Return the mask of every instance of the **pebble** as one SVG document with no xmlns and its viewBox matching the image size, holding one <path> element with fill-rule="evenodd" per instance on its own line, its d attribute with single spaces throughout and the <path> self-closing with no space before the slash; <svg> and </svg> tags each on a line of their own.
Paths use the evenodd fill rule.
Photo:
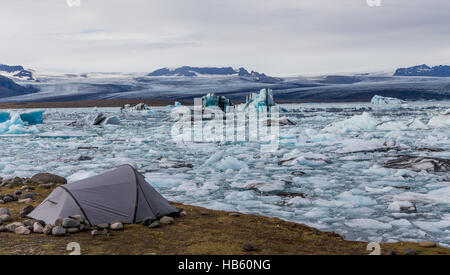
<svg viewBox="0 0 450 275">
<path fill-rule="evenodd" d="M 124 228 L 124 227 L 123 223 L 119 222 L 115 222 L 111 224 L 110 227 L 111 230 L 123 230 Z"/>
<path fill-rule="evenodd" d="M 209 215 L 209 213 L 207 212 L 201 212 L 200 214 L 204 216 Z"/>
<path fill-rule="evenodd" d="M 243 249 L 246 251 L 255 251 L 255 249 L 253 245 L 249 243 L 244 243 L 243 245 Z"/>
<path fill-rule="evenodd" d="M 109 224 L 105 223 L 101 224 L 99 224 L 98 223 L 97 228 L 102 230 L 103 229 L 109 229 Z"/>
<path fill-rule="evenodd" d="M 164 216 L 158 221 L 162 224 L 172 224 L 174 223 L 174 219 L 172 217 L 166 216 Z"/>
<path fill-rule="evenodd" d="M 91 233 L 92 236 L 95 236 L 99 234 L 98 230 L 92 230 Z"/>
<path fill-rule="evenodd" d="M 404 251 L 403 255 L 417 255 L 417 251 L 415 249 L 409 248 L 405 248 Z"/>
<path fill-rule="evenodd" d="M 229 213 L 229 216 L 235 217 L 239 217 L 241 215 L 238 213 Z"/>
<path fill-rule="evenodd" d="M 160 222 L 159 221 L 155 221 L 153 222 L 147 227 L 152 228 L 156 228 L 160 227 Z"/>
<path fill-rule="evenodd" d="M 52 233 L 52 228 L 53 228 L 51 224 L 48 224 L 44 226 L 43 231 L 44 234 L 49 235 Z"/>
<path fill-rule="evenodd" d="M 6 232 L 9 230 L 5 227 L 7 226 L 0 226 L 0 232 Z"/>
</svg>

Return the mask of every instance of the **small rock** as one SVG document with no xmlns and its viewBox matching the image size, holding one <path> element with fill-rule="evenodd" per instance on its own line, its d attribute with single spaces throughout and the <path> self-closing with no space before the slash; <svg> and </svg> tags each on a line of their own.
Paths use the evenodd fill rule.
<svg viewBox="0 0 450 275">
<path fill-rule="evenodd" d="M 153 222 L 147 227 L 152 228 L 156 228 L 160 227 L 160 222 L 159 221 L 155 221 Z"/>
<path fill-rule="evenodd" d="M 297 176 L 301 176 L 306 175 L 306 173 L 302 171 L 295 171 L 291 172 L 291 175 Z"/>
<path fill-rule="evenodd" d="M 34 210 L 34 206 L 30 205 L 28 205 L 24 207 L 20 210 L 20 217 L 23 218 L 25 217 Z"/>
<path fill-rule="evenodd" d="M 149 218 L 145 218 L 142 223 L 142 225 L 147 226 L 148 226 L 154 222 L 155 220 L 154 218 L 148 217 Z"/>
<path fill-rule="evenodd" d="M 15 228 L 14 232 L 17 234 L 23 235 L 27 235 L 31 233 L 31 232 L 27 227 L 23 226 L 18 226 L 20 227 Z"/>
<path fill-rule="evenodd" d="M 36 222 L 40 223 L 43 227 L 47 225 L 46 224 L 45 221 L 41 220 L 36 220 Z"/>
<path fill-rule="evenodd" d="M 62 218 L 59 218 L 55 220 L 54 225 L 57 226 L 62 226 L 63 220 Z"/>
<path fill-rule="evenodd" d="M 70 234 L 76 233 L 80 231 L 79 228 L 75 227 L 71 227 L 66 229 L 67 233 L 72 233 Z"/>
<path fill-rule="evenodd" d="M 102 235 L 109 236 L 110 236 L 110 234 L 109 230 L 105 228 L 105 229 L 102 230 Z"/>
<path fill-rule="evenodd" d="M 32 176 L 31 180 L 34 182 L 47 184 L 48 183 L 53 183 L 66 184 L 67 182 L 68 181 L 64 178 L 60 176 L 48 173 L 39 173 L 33 176 Z"/>
<path fill-rule="evenodd" d="M 417 255 L 417 251 L 415 249 L 409 248 L 405 248 L 404 251 L 403 255 Z"/>
<path fill-rule="evenodd" d="M 111 230 L 123 230 L 124 228 L 124 227 L 123 223 L 119 222 L 115 222 L 111 224 L 110 227 Z"/>
<path fill-rule="evenodd" d="M 33 232 L 36 233 L 43 233 L 44 229 L 44 228 L 39 222 L 35 222 L 33 225 Z"/>
<path fill-rule="evenodd" d="M 0 232 L 7 232 L 8 230 L 6 226 L 0 226 Z"/>
<path fill-rule="evenodd" d="M 207 212 L 202 212 L 200 213 L 202 216 L 206 216 L 210 214 Z"/>
<path fill-rule="evenodd" d="M 397 255 L 395 251 L 389 250 L 387 250 L 385 254 L 388 255 Z"/>
<path fill-rule="evenodd" d="M 80 225 L 80 222 L 74 219 L 68 218 L 64 218 L 62 222 L 62 226 L 65 228 L 71 228 L 76 227 L 77 229 Z"/>
<path fill-rule="evenodd" d="M 51 224 L 46 224 L 43 229 L 43 233 L 47 235 L 50 235 L 52 232 L 52 228 L 53 228 Z"/>
<path fill-rule="evenodd" d="M 52 231 L 52 235 L 57 236 L 62 236 L 66 234 L 66 229 L 64 227 L 60 226 L 57 226 L 53 227 Z"/>
<path fill-rule="evenodd" d="M 81 223 L 84 223 L 85 222 L 85 218 L 81 215 L 74 215 L 69 217 L 69 218 L 76 220 Z"/>
<path fill-rule="evenodd" d="M 425 241 L 421 242 L 419 242 L 419 246 L 427 248 L 432 248 L 437 246 L 435 242 Z"/>
<path fill-rule="evenodd" d="M 174 219 L 172 217 L 166 216 L 164 216 L 158 221 L 162 224 L 172 224 L 174 223 Z"/>
<path fill-rule="evenodd" d="M 10 222 L 12 220 L 11 216 L 7 214 L 2 214 L 4 215 L 0 215 L 0 220 L 2 220 L 4 222 Z"/>
<path fill-rule="evenodd" d="M 239 217 L 241 215 L 238 213 L 229 213 L 229 216 L 235 217 Z"/>
<path fill-rule="evenodd" d="M 11 232 L 14 232 L 16 228 L 23 226 L 24 226 L 24 224 L 20 222 L 13 222 L 15 223 L 11 223 L 7 225 L 6 226 L 7 230 Z"/>
<path fill-rule="evenodd" d="M 92 157 L 86 156 L 81 155 L 78 159 L 78 161 L 85 161 L 92 160 Z"/>
<path fill-rule="evenodd" d="M 32 203 L 33 200 L 30 198 L 25 198 L 27 199 L 22 199 L 18 200 L 18 203 Z"/>
<path fill-rule="evenodd" d="M 99 234 L 98 230 L 92 230 L 91 233 L 92 236 L 95 236 Z"/>
<path fill-rule="evenodd" d="M 22 192 L 21 190 L 16 190 L 14 193 L 14 195 L 19 196 L 23 193 Z"/>
<path fill-rule="evenodd" d="M 97 225 L 97 228 L 101 230 L 108 229 L 109 229 L 109 224 L 107 223 L 103 223 L 105 224 L 101 224 Z"/>
<path fill-rule="evenodd" d="M 183 217 L 187 216 L 187 212 L 185 210 L 181 210 L 183 211 L 179 212 L 179 216 Z"/>
<path fill-rule="evenodd" d="M 30 219 L 26 220 L 23 222 L 25 226 L 29 227 L 27 226 L 33 226 L 36 221 L 34 220 L 33 220 Z"/>
<path fill-rule="evenodd" d="M 13 197 L 9 195 L 5 195 L 3 198 L 4 203 L 7 203 L 15 200 L 14 199 Z"/>
<path fill-rule="evenodd" d="M 255 249 L 253 245 L 249 243 L 244 243 L 243 245 L 243 249 L 246 251 L 255 251 Z"/>
<path fill-rule="evenodd" d="M 0 204 L 5 204 L 5 201 L 4 200 L 0 200 Z"/>
</svg>

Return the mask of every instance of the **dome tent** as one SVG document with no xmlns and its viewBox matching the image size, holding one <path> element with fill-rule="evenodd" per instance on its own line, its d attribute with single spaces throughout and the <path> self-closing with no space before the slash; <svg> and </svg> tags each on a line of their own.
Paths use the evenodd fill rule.
<svg viewBox="0 0 450 275">
<path fill-rule="evenodd" d="M 52 224 L 59 218 L 64 218 L 75 215 L 81 215 L 88 220 L 92 226 L 104 223 L 120 222 L 127 223 L 137 223 L 142 221 L 147 218 L 157 219 L 165 215 L 175 214 L 179 211 L 174 207 L 154 189 L 136 169 L 130 165 L 122 165 L 117 168 L 96 176 L 85 179 L 57 187 L 41 204 L 27 216 L 37 220 L 42 220 L 47 223 Z"/>
</svg>

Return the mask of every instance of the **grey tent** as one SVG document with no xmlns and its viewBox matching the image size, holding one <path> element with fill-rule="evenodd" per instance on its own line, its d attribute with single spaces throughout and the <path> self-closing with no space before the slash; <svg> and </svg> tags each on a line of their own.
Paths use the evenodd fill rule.
<svg viewBox="0 0 450 275">
<path fill-rule="evenodd" d="M 147 218 L 151 218 L 155 219 L 165 215 L 177 213 L 177 209 L 170 205 L 168 201 L 159 194 L 150 184 L 146 182 L 144 176 L 138 172 L 130 165 L 125 165 L 96 176 L 57 187 L 41 204 L 27 216 L 37 220 L 42 220 L 52 225 L 59 218 L 65 218 L 74 215 L 82 215 L 93 225 L 118 221 L 125 223 L 135 223 L 140 222 Z"/>
</svg>

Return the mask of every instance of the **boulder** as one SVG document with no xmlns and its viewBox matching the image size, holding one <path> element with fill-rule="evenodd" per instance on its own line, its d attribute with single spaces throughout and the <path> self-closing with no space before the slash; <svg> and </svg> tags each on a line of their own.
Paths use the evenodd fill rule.
<svg viewBox="0 0 450 275">
<path fill-rule="evenodd" d="M 25 226 L 29 227 L 27 226 L 33 226 L 33 225 L 36 221 L 31 219 L 27 219 L 29 220 L 26 220 L 23 222 Z"/>
<path fill-rule="evenodd" d="M 173 224 L 174 222 L 174 218 L 168 216 L 164 216 L 158 221 L 162 224 Z"/>
<path fill-rule="evenodd" d="M 426 248 L 432 248 L 437 246 L 435 242 L 425 241 L 421 242 L 419 242 L 419 246 Z"/>
<path fill-rule="evenodd" d="M 64 236 L 66 233 L 66 229 L 64 227 L 60 226 L 56 226 L 52 228 L 52 235 L 57 236 Z"/>
<path fill-rule="evenodd" d="M 74 228 L 72 227 L 78 228 L 80 226 L 80 222 L 74 219 L 68 218 L 64 218 L 62 222 L 62 227 L 67 228 Z"/>
<path fill-rule="evenodd" d="M 7 230 L 11 232 L 14 232 L 16 228 L 23 226 L 24 226 L 24 224 L 20 222 L 13 222 L 15 223 L 11 223 L 7 225 L 6 226 Z"/>
<path fill-rule="evenodd" d="M 1 207 L 0 210 L 0 215 L 6 215 L 10 216 L 11 215 L 9 209 L 5 207 Z"/>
<path fill-rule="evenodd" d="M 17 234 L 23 235 L 27 235 L 31 233 L 31 232 L 27 227 L 23 226 L 18 226 L 20 227 L 15 228 L 14 232 Z"/>
<path fill-rule="evenodd" d="M 50 183 L 66 184 L 67 182 L 68 181 L 64 178 L 60 176 L 48 173 L 39 173 L 32 176 L 31 180 L 34 182 L 47 184 Z"/>
<path fill-rule="evenodd" d="M 48 235 L 52 234 L 52 230 L 53 228 L 51 224 L 46 224 L 43 229 L 43 233 L 47 235 Z"/>
<path fill-rule="evenodd" d="M 39 222 L 35 222 L 33 225 L 33 232 L 36 233 L 43 233 L 44 229 L 44 228 Z"/>
<path fill-rule="evenodd" d="M 0 214 L 0 220 L 2 220 L 4 222 L 10 222 L 12 219 L 10 215 L 6 214 L 2 214 L 1 216 Z"/>
<path fill-rule="evenodd" d="M 110 227 L 111 230 L 123 230 L 124 228 L 124 226 L 122 222 L 115 222 L 111 224 Z"/>
<path fill-rule="evenodd" d="M 23 218 L 25 217 L 34 210 L 34 206 L 30 205 L 28 205 L 24 207 L 20 210 L 20 217 Z"/>
</svg>

